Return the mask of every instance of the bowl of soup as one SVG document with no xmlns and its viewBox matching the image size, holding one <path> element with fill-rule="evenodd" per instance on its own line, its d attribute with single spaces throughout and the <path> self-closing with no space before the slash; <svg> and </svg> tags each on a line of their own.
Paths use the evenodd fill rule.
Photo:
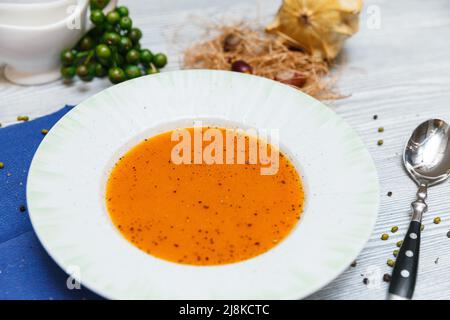
<svg viewBox="0 0 450 320">
<path fill-rule="evenodd" d="M 33 226 L 42 244 L 56 262 L 66 271 L 77 270 L 72 276 L 90 289 L 107 298 L 118 299 L 296 299 L 307 296 L 332 280 L 352 262 L 369 237 L 377 214 L 378 202 L 378 185 L 375 167 L 364 145 L 356 134 L 341 118 L 320 102 L 292 88 L 263 78 L 231 72 L 204 70 L 189 70 L 147 76 L 112 87 L 83 102 L 61 119 L 44 139 L 33 160 L 27 184 L 28 205 Z"/>
</svg>

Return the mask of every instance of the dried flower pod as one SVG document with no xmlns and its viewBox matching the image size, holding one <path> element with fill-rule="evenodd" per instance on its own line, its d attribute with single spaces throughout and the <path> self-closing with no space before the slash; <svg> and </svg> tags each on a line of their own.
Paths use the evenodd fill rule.
<svg viewBox="0 0 450 320">
<path fill-rule="evenodd" d="M 284 0 L 282 5 L 275 19 L 271 24 L 267 26 L 266 31 L 280 36 L 286 40 L 290 45 L 296 46 L 304 49 L 314 56 L 324 60 L 332 60 L 337 56 L 341 49 L 345 40 L 358 30 L 358 17 L 362 7 L 362 0 Z"/>
<path fill-rule="evenodd" d="M 253 70 L 251 66 L 247 63 L 246 62 L 241 60 L 236 60 L 238 61 L 233 62 L 231 66 L 231 70 L 234 71 L 243 73 L 252 74 Z"/>
</svg>

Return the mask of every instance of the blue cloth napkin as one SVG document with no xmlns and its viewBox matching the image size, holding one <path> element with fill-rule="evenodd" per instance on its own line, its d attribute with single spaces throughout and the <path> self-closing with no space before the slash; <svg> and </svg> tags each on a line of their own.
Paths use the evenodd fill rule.
<svg viewBox="0 0 450 320">
<path fill-rule="evenodd" d="M 66 283 L 68 277 L 63 270 L 59 268 L 42 247 L 32 228 L 26 205 L 26 183 L 29 167 L 34 154 L 44 136 L 41 132 L 42 129 L 49 129 L 65 114 L 73 107 L 65 106 L 64 108 L 52 114 L 30 121 L 14 125 L 0 129 L 0 162 L 4 162 L 4 168 L 0 169 L 0 300 L 9 299 L 96 299 L 101 298 L 85 288 L 68 290 Z"/>
</svg>

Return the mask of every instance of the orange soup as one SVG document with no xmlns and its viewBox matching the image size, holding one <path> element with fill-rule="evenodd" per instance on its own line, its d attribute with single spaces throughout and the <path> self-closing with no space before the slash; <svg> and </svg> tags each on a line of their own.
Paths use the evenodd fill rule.
<svg viewBox="0 0 450 320">
<path fill-rule="evenodd" d="M 232 263 L 252 258 L 273 248 L 289 234 L 299 220 L 304 202 L 304 193 L 302 183 L 299 175 L 289 159 L 280 152 L 278 172 L 271 175 L 261 175 L 261 169 L 267 163 L 250 163 L 248 153 L 244 164 L 206 164 L 174 164 L 172 153 L 178 142 L 173 140 L 171 131 L 144 140 L 131 149 L 116 163 L 107 182 L 106 197 L 107 208 L 114 224 L 125 238 L 140 249 L 156 257 L 178 263 L 196 265 L 216 265 Z M 277 149 L 253 136 L 245 135 L 245 151 L 255 139 L 272 153 Z M 225 135 L 232 129 L 215 128 Z M 237 152 L 237 140 L 233 140 L 235 156 Z M 210 142 L 202 142 L 201 147 L 206 147 Z M 191 133 L 195 132 L 193 128 L 186 128 Z M 222 147 L 225 154 L 227 148 L 225 144 Z"/>
</svg>

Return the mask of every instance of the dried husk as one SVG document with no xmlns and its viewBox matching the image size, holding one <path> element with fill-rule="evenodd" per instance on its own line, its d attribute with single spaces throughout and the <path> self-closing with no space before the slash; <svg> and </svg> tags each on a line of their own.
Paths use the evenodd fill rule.
<svg viewBox="0 0 450 320">
<path fill-rule="evenodd" d="M 304 49 L 312 55 L 320 59 L 333 60 L 339 54 L 346 39 L 358 31 L 359 16 L 362 6 L 362 0 L 284 0 L 273 22 L 267 26 L 266 31 L 278 35 L 291 45 Z"/>
</svg>

